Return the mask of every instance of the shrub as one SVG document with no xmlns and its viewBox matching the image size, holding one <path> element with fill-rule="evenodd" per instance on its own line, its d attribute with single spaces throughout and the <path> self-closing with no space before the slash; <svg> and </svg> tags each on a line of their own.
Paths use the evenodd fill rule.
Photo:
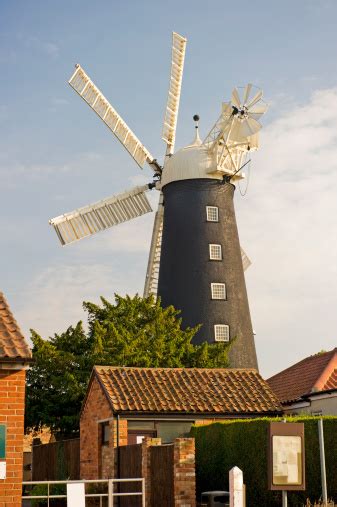
<svg viewBox="0 0 337 507">
<path fill-rule="evenodd" d="M 281 493 L 268 491 L 267 477 L 268 473 L 267 463 L 268 427 L 271 420 L 282 420 L 278 418 L 262 418 L 247 420 L 229 420 L 204 426 L 194 426 L 191 430 L 191 436 L 195 438 L 196 446 L 196 457 L 197 491 L 199 497 L 202 491 L 217 490 L 228 490 L 228 472 L 234 466 L 238 466 L 243 472 L 244 481 L 246 485 L 247 504 L 251 507 L 260 507 L 265 506 L 272 507 L 281 505 Z M 294 417 L 287 418 L 287 422 L 305 422 L 305 448 L 306 490 L 302 492 L 288 492 L 288 505 L 292 507 L 304 506 L 308 498 L 313 502 L 321 498 L 321 484 L 320 461 L 318 434 L 318 419 L 314 417 Z M 337 417 L 328 416 L 323 417 L 328 494 L 333 500 L 337 501 Z"/>
</svg>

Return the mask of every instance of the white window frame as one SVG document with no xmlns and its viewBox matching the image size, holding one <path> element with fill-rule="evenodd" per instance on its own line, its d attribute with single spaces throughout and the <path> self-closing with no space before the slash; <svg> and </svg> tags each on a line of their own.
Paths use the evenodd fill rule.
<svg viewBox="0 0 337 507">
<path fill-rule="evenodd" d="M 214 336 L 215 342 L 229 342 L 230 340 L 230 334 L 229 325 L 221 324 L 215 324 L 214 327 Z"/>
<path fill-rule="evenodd" d="M 209 244 L 209 254 L 210 260 L 222 261 L 222 246 L 219 244 Z M 219 256 L 215 256 L 214 252 L 211 251 L 215 249 L 212 247 L 218 247 L 220 254 Z"/>
<path fill-rule="evenodd" d="M 212 222 L 219 222 L 219 216 L 218 207 L 216 206 L 206 206 L 206 213 L 207 221 Z M 213 212 L 215 214 L 212 216 Z"/>
<path fill-rule="evenodd" d="M 226 300 L 226 287 L 224 283 L 220 283 L 216 282 L 215 283 L 211 283 L 211 291 L 212 299 L 215 300 Z M 223 291 L 222 293 L 220 292 Z"/>
</svg>

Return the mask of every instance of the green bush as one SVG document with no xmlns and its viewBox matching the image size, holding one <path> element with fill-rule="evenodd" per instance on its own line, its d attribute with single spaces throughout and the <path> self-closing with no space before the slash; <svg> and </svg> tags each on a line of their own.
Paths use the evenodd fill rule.
<svg viewBox="0 0 337 507">
<path fill-rule="evenodd" d="M 199 499 L 202 491 L 217 490 L 229 490 L 229 484 L 228 474 L 231 467 L 238 466 L 243 472 L 244 482 L 246 486 L 247 506 L 252 507 L 275 507 L 281 505 L 281 493 L 268 491 L 268 471 L 267 462 L 268 428 L 270 421 L 283 420 L 279 418 L 263 418 L 246 420 L 232 420 L 201 426 L 192 427 L 190 436 L 195 437 L 196 447 L 196 459 L 197 491 Z M 305 422 L 305 450 L 306 490 L 302 492 L 288 492 L 288 507 L 299 507 L 305 505 L 307 497 L 313 502 L 321 497 L 320 457 L 318 435 L 318 419 L 314 417 L 294 417 L 287 418 L 287 422 Z M 331 499 L 337 500 L 337 417 L 323 416 L 328 494 Z"/>
<path fill-rule="evenodd" d="M 44 496 L 47 498 L 41 499 L 32 499 L 30 505 L 32 507 L 45 507 L 48 505 L 51 507 L 65 507 L 67 502 L 66 499 L 50 499 L 48 504 L 47 496 L 48 488 L 47 484 L 36 484 L 38 485 L 26 486 L 30 491 L 25 491 L 23 495 L 38 496 Z M 51 484 L 49 491 L 50 495 L 66 495 L 66 484 Z"/>
</svg>

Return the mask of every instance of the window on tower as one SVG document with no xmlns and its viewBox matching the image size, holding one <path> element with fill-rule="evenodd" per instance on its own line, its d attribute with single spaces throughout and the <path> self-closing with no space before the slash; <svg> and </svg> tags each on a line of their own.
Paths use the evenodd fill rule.
<svg viewBox="0 0 337 507">
<path fill-rule="evenodd" d="M 219 220 L 218 211 L 218 207 L 214 206 L 206 206 L 206 209 L 207 221 L 216 222 L 220 221 Z"/>
<path fill-rule="evenodd" d="M 222 260 L 222 248 L 220 244 L 210 244 L 209 246 L 210 260 Z"/>
<path fill-rule="evenodd" d="M 217 342 L 229 342 L 229 327 L 228 325 L 220 324 L 216 324 L 215 326 L 214 324 L 215 340 Z"/>
<path fill-rule="evenodd" d="M 211 283 L 211 287 L 212 299 L 223 300 L 227 299 L 226 298 L 226 291 L 225 284 L 223 283 Z"/>
</svg>

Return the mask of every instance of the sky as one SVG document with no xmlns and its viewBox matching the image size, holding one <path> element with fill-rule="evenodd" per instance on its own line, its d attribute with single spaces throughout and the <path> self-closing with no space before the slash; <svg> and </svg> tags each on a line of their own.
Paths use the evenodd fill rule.
<svg viewBox="0 0 337 507">
<path fill-rule="evenodd" d="M 270 108 L 263 120 L 259 152 L 253 154 L 249 179 L 236 192 L 235 203 L 241 244 L 252 261 L 246 279 L 260 371 L 266 378 L 307 356 L 336 346 L 337 310 L 337 223 L 336 175 L 337 157 L 337 99 L 336 32 L 337 4 L 334 0 L 226 1 L 211 5 L 199 0 L 144 1 L 30 0 L 0 0 L 0 288 L 4 293 L 21 328 L 28 338 L 30 327 L 46 338 L 87 317 L 82 310 L 82 301 L 98 302 L 100 295 L 112 300 L 114 294 L 142 294 L 154 214 L 149 214 L 62 249 L 48 222 L 50 218 L 151 180 L 151 170 L 146 168 L 142 171 L 99 119 L 67 84 L 76 63 L 81 65 L 153 155 L 162 161 L 165 148 L 161 133 L 168 88 L 171 52 L 171 32 L 176 31 L 188 39 L 175 149 L 188 145 L 194 137 L 192 115 L 199 113 L 201 137 L 205 136 L 219 115 L 222 101 L 229 100 L 232 88 L 250 82 L 262 88 Z M 157 196 L 151 193 L 150 199 L 155 206 Z"/>
</svg>

